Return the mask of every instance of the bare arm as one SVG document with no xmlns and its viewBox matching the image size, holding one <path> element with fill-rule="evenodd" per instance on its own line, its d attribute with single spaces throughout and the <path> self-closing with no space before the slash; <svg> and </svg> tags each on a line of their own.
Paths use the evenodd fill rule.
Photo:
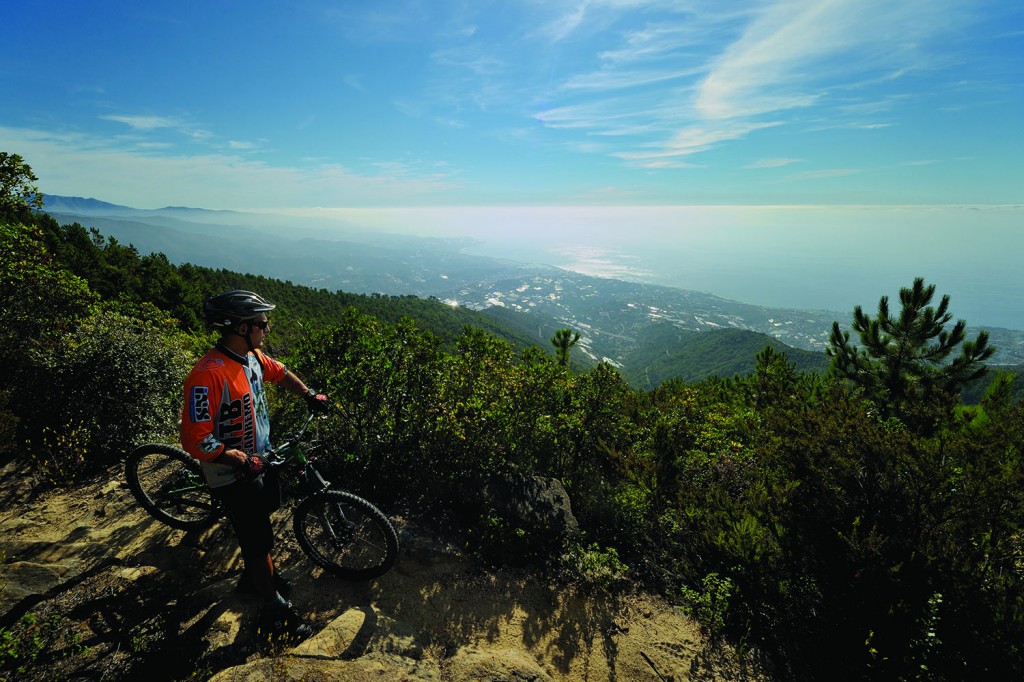
<svg viewBox="0 0 1024 682">
<path fill-rule="evenodd" d="M 279 383 L 285 389 L 299 396 L 305 396 L 310 394 L 310 390 L 303 381 L 290 371 L 286 369 L 284 377 Z"/>
</svg>

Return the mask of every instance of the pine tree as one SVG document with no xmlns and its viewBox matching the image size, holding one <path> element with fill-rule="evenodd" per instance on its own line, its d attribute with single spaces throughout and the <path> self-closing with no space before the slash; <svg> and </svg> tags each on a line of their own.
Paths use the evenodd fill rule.
<svg viewBox="0 0 1024 682">
<path fill-rule="evenodd" d="M 890 313 L 888 296 L 881 297 L 875 319 L 870 318 L 859 306 L 855 307 L 852 330 L 858 334 L 859 344 L 850 343 L 850 333 L 841 330 L 838 323 L 834 321 L 827 354 L 831 359 L 831 371 L 864 388 L 867 396 L 877 404 L 886 417 L 894 416 L 923 427 L 922 418 L 939 404 L 950 405 L 965 384 L 983 376 L 987 370 L 984 363 L 996 350 L 988 345 L 988 332 L 980 331 L 974 341 L 966 341 L 966 322 L 960 319 L 947 331 L 952 315 L 948 312 L 949 296 L 944 294 L 937 308 L 930 305 L 935 292 L 935 285 L 926 285 L 923 278 L 916 278 L 911 288 L 902 288 L 900 292 L 901 311 L 896 317 Z M 948 361 L 959 345 L 960 354 Z"/>
<path fill-rule="evenodd" d="M 559 364 L 563 366 L 568 366 L 569 361 L 570 349 L 580 340 L 580 332 L 574 332 L 569 328 L 565 328 L 556 331 L 551 340 L 552 345 L 555 347 Z"/>
</svg>

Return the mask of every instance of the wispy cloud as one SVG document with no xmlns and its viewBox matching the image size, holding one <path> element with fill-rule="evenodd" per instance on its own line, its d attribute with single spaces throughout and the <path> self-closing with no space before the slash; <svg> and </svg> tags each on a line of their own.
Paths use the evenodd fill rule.
<svg viewBox="0 0 1024 682">
<path fill-rule="evenodd" d="M 537 112 L 536 118 L 548 127 L 606 135 L 627 131 L 648 138 L 640 143 L 651 151 L 620 150 L 613 155 L 630 162 L 704 152 L 768 126 L 783 125 L 793 119 L 792 112 L 814 108 L 817 115 L 829 117 L 825 125 L 877 129 L 893 125 L 893 121 L 878 120 L 879 114 L 891 112 L 904 95 L 859 102 L 849 93 L 869 82 L 889 81 L 930 66 L 929 44 L 960 19 L 957 0 L 907 0 L 897 3 L 886 0 L 773 0 L 767 3 L 737 3 L 731 11 L 723 11 L 719 3 L 644 3 L 652 18 L 649 23 L 616 33 L 618 41 L 594 55 L 599 67 L 566 75 L 558 91 L 572 101 Z M 638 2 L 604 3 L 580 2 L 545 25 L 545 35 L 552 39 L 587 30 L 588 21 L 608 21 L 608 13 L 636 9 Z M 658 106 L 649 105 L 656 95 Z"/>
<path fill-rule="evenodd" d="M 213 133 L 180 118 L 155 115 L 120 115 L 112 114 L 99 116 L 99 119 L 127 125 L 134 133 L 143 134 L 150 134 L 165 131 L 171 131 L 180 135 L 191 142 L 203 144 L 213 142 L 215 137 Z M 168 140 L 160 140 L 164 143 Z M 147 143 L 153 140 L 146 140 Z"/>
<path fill-rule="evenodd" d="M 847 176 L 862 173 L 862 169 L 846 168 L 838 168 L 834 169 L 820 169 L 796 174 L 789 176 L 789 179 L 796 180 L 809 180 L 822 179 Z"/>
<path fill-rule="evenodd" d="M 687 16 L 686 20 L 651 23 L 625 33 L 620 44 L 612 48 L 600 52 L 598 56 L 605 64 L 629 64 L 638 62 L 661 61 L 677 57 L 698 45 L 707 44 L 711 36 L 717 33 L 714 27 L 714 22 L 705 18 L 698 22 Z"/>
<path fill-rule="evenodd" d="M 924 58 L 919 44 L 947 28 L 956 15 L 952 2 L 937 0 L 906 0 L 896 3 L 885 0 L 822 0 L 812 3 L 795 0 L 779 0 L 767 7 L 713 63 L 711 72 L 701 85 L 695 107 L 707 118 L 728 118 L 761 114 L 814 104 L 828 93 L 830 86 L 863 78 L 870 71 L 904 69 Z"/>
<path fill-rule="evenodd" d="M 142 208 L 153 208 L 169 204 L 191 205 L 209 208 L 271 208 L 279 206 L 354 205 L 393 204 L 397 196 L 415 203 L 460 187 L 454 179 L 457 171 L 432 164 L 372 163 L 370 172 L 360 173 L 341 165 L 314 160 L 307 166 L 277 166 L 231 153 L 167 154 L 138 154 L 138 144 L 122 144 L 115 138 L 0 126 L 0 139 L 30 161 L 44 193 L 95 197 Z"/>
<path fill-rule="evenodd" d="M 422 23 L 424 6 L 417 3 L 403 3 L 398 7 L 391 7 L 376 3 L 328 3 L 322 6 L 322 15 L 317 19 L 337 28 L 348 40 L 364 43 L 402 43 L 408 40 L 412 28 Z"/>
<path fill-rule="evenodd" d="M 616 155 L 627 160 L 629 166 L 636 168 L 649 169 L 653 170 L 664 169 L 701 168 L 701 164 L 695 164 L 683 161 L 676 158 L 667 158 L 663 157 L 653 158 L 644 158 L 643 155 L 638 155 L 634 158 L 630 158 L 630 153 L 621 153 Z"/>
<path fill-rule="evenodd" d="M 780 157 L 776 158 L 761 159 L 745 166 L 748 169 L 762 169 L 777 168 L 800 162 L 802 160 L 784 157 Z"/>
<path fill-rule="evenodd" d="M 620 105 L 619 100 L 604 100 L 552 109 L 535 114 L 535 119 L 550 128 L 587 130 L 594 134 L 617 136 L 622 135 L 635 135 L 643 132 L 655 122 L 650 120 L 643 122 L 644 117 L 638 116 L 628 109 Z"/>
<path fill-rule="evenodd" d="M 100 117 L 101 119 L 125 124 L 136 130 L 147 131 L 165 128 L 178 128 L 182 125 L 178 120 L 171 118 L 159 116 L 127 115 L 105 115 Z"/>
<path fill-rule="evenodd" d="M 1004 160 L 1019 88 L 1010 36 L 1024 15 L 997 0 L 528 0 L 506 3 L 402 0 L 392 3 L 311 3 L 295 9 L 284 24 L 279 12 L 253 9 L 253 25 L 272 27 L 280 59 L 245 58 L 252 46 L 226 24 L 202 26 L 225 41 L 203 40 L 239 55 L 238 86 L 220 108 L 202 95 L 223 83 L 224 74 L 197 54 L 195 73 L 165 74 L 159 55 L 143 55 L 155 75 L 148 88 L 104 70 L 108 59 L 66 73 L 70 83 L 90 83 L 101 75 L 104 88 L 97 92 L 56 87 L 54 100 L 35 112 L 13 110 L 2 124 L 92 132 L 87 136 L 35 139 L 52 173 L 60 171 L 55 148 L 65 148 L 64 166 L 76 163 L 101 177 L 101 158 L 111 159 L 111 187 L 137 185 L 128 171 L 131 155 L 172 193 L 192 180 L 186 167 L 193 162 L 209 181 L 229 171 L 247 179 L 209 204 L 240 203 L 229 196 L 284 195 L 309 197 L 304 204 L 366 203 L 387 187 L 402 189 L 384 201 L 404 201 L 403 192 L 435 198 L 462 182 L 473 199 L 577 196 L 590 185 L 615 187 L 647 197 L 711 202 L 738 195 L 741 201 L 786 201 L 791 178 L 807 180 L 792 196 L 803 201 L 825 187 L 832 199 L 845 200 L 840 182 L 811 180 L 865 171 L 848 185 L 859 189 L 895 179 L 910 186 L 899 195 L 942 195 L 925 171 L 898 173 L 900 159 L 923 165 L 930 155 L 892 157 L 902 133 L 918 131 L 936 141 L 930 154 L 959 169 L 949 141 L 977 148 L 980 157 L 1000 156 L 1001 201 L 1012 195 L 1012 161 Z M 283 85 L 292 95 L 257 117 L 236 114 L 265 108 L 267 87 Z M 975 26 L 962 18 L 991 9 Z M 677 174 L 660 170 L 698 167 L 704 171 Z M 465 173 L 433 165 L 446 158 Z M 961 116 L 944 115 L 956 107 L 972 107 Z M 65 77 L 56 70 L 44 76 L 51 83 Z M 99 14 L 95 25 L 109 26 L 109 15 Z M 186 203 L 169 195 L 159 203 Z"/>
<path fill-rule="evenodd" d="M 844 118 L 830 118 L 825 120 L 818 120 L 813 122 L 806 129 L 807 132 L 819 132 L 833 130 L 878 130 L 893 127 L 895 124 L 891 122 L 848 120 Z"/>
<path fill-rule="evenodd" d="M 586 13 L 587 3 L 581 2 L 573 8 L 551 21 L 543 25 L 537 29 L 537 35 L 541 36 L 553 41 L 559 41 L 564 39 L 571 34 L 583 23 Z"/>
<path fill-rule="evenodd" d="M 887 98 L 868 101 L 857 101 L 838 105 L 837 110 L 844 113 L 854 115 L 864 116 L 890 112 L 895 108 L 899 101 L 908 99 L 904 96 L 891 96 Z"/>
<path fill-rule="evenodd" d="M 694 126 L 682 129 L 666 142 L 648 146 L 654 147 L 649 151 L 634 151 L 618 152 L 613 155 L 630 162 L 649 162 L 659 159 L 665 159 L 693 154 L 697 152 L 704 151 L 721 142 L 741 138 L 754 131 L 779 125 L 778 122 L 757 123 L 753 122 L 735 122 L 728 125 Z"/>
<path fill-rule="evenodd" d="M 583 90 L 604 91 L 629 88 L 662 83 L 673 80 L 691 77 L 703 73 L 703 69 L 699 67 L 672 69 L 616 70 L 605 70 L 574 76 L 567 80 L 562 87 L 566 90 Z"/>
</svg>

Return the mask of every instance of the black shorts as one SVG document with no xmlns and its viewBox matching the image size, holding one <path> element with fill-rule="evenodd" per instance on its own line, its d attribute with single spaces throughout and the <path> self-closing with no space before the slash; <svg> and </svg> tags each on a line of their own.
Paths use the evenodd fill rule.
<svg viewBox="0 0 1024 682">
<path fill-rule="evenodd" d="M 270 517 L 273 511 L 280 507 L 281 497 L 280 480 L 275 472 L 262 474 L 254 479 L 241 481 L 225 486 L 211 489 L 212 495 L 222 503 L 238 538 L 243 558 L 246 562 L 262 560 L 274 547 L 274 535 Z"/>
</svg>

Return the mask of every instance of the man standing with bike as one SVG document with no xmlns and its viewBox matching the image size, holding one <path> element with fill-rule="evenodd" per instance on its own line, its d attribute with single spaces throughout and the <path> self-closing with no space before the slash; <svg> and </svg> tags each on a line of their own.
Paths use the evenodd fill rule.
<svg viewBox="0 0 1024 682">
<path fill-rule="evenodd" d="M 221 501 L 237 535 L 245 567 L 238 590 L 258 593 L 264 600 L 260 629 L 275 638 L 302 640 L 313 632 L 285 598 L 291 586 L 275 572 L 271 555 L 274 539 L 270 516 L 280 505 L 280 487 L 276 475 L 264 475 L 264 454 L 270 449 L 269 417 L 264 382 L 276 383 L 306 400 L 311 410 L 327 411 L 327 398 L 312 391 L 282 364 L 261 352 L 260 347 L 271 327 L 266 314 L 276 307 L 251 291 L 235 290 L 213 296 L 205 302 L 206 322 L 221 332 L 220 341 L 198 361 L 184 383 L 185 399 L 181 424 L 181 439 L 184 449 L 201 463 L 203 473 L 212 495 Z"/>
</svg>

